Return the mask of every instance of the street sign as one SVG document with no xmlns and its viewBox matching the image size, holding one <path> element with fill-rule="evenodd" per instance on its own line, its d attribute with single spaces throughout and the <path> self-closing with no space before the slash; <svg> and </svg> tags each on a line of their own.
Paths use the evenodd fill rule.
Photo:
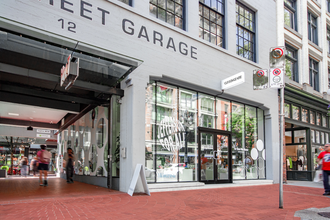
<svg viewBox="0 0 330 220">
<path fill-rule="evenodd" d="M 269 58 L 270 62 L 270 68 L 283 68 L 285 64 L 285 47 L 281 46 L 283 47 L 276 47 L 270 48 L 270 54 Z"/>
<path fill-rule="evenodd" d="M 283 88 L 284 86 L 284 68 L 272 68 L 271 70 L 270 68 L 269 81 L 269 87 L 272 88 Z"/>
<path fill-rule="evenodd" d="M 225 79 L 221 81 L 221 90 L 229 89 L 230 88 L 236 86 L 245 82 L 245 73 L 243 72 L 239 72 L 241 73 L 236 74 Z"/>
<path fill-rule="evenodd" d="M 253 89 L 256 90 L 260 90 L 267 89 L 269 84 L 268 81 L 269 77 L 268 74 L 268 70 L 266 69 L 260 69 L 258 70 L 254 70 L 253 75 Z"/>
</svg>

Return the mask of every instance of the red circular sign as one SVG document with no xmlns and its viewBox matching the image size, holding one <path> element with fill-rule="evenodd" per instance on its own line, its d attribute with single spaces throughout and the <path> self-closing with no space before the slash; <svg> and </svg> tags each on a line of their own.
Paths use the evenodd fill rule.
<svg viewBox="0 0 330 220">
<path fill-rule="evenodd" d="M 284 53 L 283 49 L 279 48 L 274 48 L 272 52 L 272 56 L 274 59 L 278 59 L 282 57 Z"/>
<path fill-rule="evenodd" d="M 273 70 L 273 74 L 276 76 L 280 75 L 281 74 L 281 70 L 278 68 L 277 68 Z"/>
<path fill-rule="evenodd" d="M 258 72 L 257 70 L 257 76 L 260 77 L 264 76 L 264 74 L 265 74 L 263 70 L 259 70 Z"/>
</svg>

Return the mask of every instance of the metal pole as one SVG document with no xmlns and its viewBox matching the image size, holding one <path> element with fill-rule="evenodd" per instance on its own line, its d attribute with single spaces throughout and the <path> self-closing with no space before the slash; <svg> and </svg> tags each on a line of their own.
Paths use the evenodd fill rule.
<svg viewBox="0 0 330 220">
<path fill-rule="evenodd" d="M 284 110 L 283 112 L 284 104 L 284 88 L 281 88 L 280 91 L 280 99 L 281 97 L 280 106 L 280 138 L 279 157 L 279 166 L 280 164 L 279 171 L 279 208 L 283 209 L 283 128 Z"/>
</svg>

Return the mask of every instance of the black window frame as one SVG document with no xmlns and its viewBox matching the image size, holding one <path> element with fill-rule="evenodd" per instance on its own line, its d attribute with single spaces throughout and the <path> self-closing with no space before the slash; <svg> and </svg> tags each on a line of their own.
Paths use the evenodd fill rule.
<svg viewBox="0 0 330 220">
<path fill-rule="evenodd" d="M 290 19 L 292 25 L 288 26 L 291 28 L 295 30 L 296 32 L 297 30 L 297 21 L 296 4 L 296 0 L 284 0 L 284 11 L 285 9 L 287 10 L 291 13 L 293 18 Z M 293 5 L 288 4 L 286 1 L 290 2 Z"/>
<path fill-rule="evenodd" d="M 238 55 L 243 57 L 254 62 L 256 62 L 256 20 L 255 11 L 254 11 L 240 2 L 236 1 L 236 52 Z M 239 13 L 238 12 L 240 8 L 243 8 L 244 12 L 245 15 L 247 10 L 252 16 L 252 20 L 249 19 L 244 16 L 243 15 L 244 20 L 248 20 L 252 22 L 248 24 L 250 27 L 252 23 L 252 30 L 247 28 L 246 26 L 241 24 L 240 22 L 241 14 Z M 253 46 L 247 50 L 244 48 L 244 44 L 246 41 L 250 42 Z M 245 38 L 244 33 L 249 32 L 247 33 L 252 36 L 250 40 Z M 247 57 L 245 56 L 246 52 L 252 53 L 252 56 Z M 240 41 L 242 38 L 243 44 L 243 48 L 240 44 Z M 243 36 L 240 35 L 240 30 L 242 30 L 243 31 Z M 243 49 L 243 53 L 239 53 L 241 49 Z"/>
<path fill-rule="evenodd" d="M 225 4 L 225 0 L 214 0 L 217 2 L 215 9 L 211 3 L 215 1 L 210 1 L 206 2 L 205 0 L 199 0 L 199 18 L 200 18 L 199 27 L 201 33 L 199 37 L 210 42 L 214 44 L 214 42 L 212 42 L 212 39 L 211 34 L 212 36 L 211 24 L 215 24 L 216 26 L 215 41 L 215 45 L 219 46 L 220 47 L 225 48 L 225 9 L 226 5 Z M 218 23 L 216 18 L 216 21 L 212 22 L 211 16 L 211 12 L 215 13 L 215 14 L 218 19 L 218 15 L 222 20 L 221 24 Z M 204 14 L 204 13 L 206 9 L 210 11 L 208 19 Z M 207 30 L 204 25 L 206 21 L 204 20 L 209 21 L 208 24 L 209 29 Z M 217 31 L 219 27 L 218 26 L 222 27 L 221 28 L 221 35 L 222 36 L 218 35 Z M 209 33 L 209 39 L 205 39 L 205 34 L 204 36 L 205 31 Z M 219 36 L 220 37 L 221 45 L 217 42 L 217 37 Z M 222 3 L 222 7 L 223 8 L 219 9 L 219 4 L 221 5 Z M 200 10 L 201 6 L 203 10 Z M 207 3 L 209 2 L 210 4 Z"/>
<path fill-rule="evenodd" d="M 149 4 L 150 10 L 149 8 L 149 13 L 156 17 L 158 19 L 163 21 L 168 24 L 173 25 L 173 26 L 183 30 L 186 30 L 186 0 L 181 0 L 182 1 L 182 4 L 178 3 L 179 0 L 164 0 L 165 2 L 165 8 L 161 7 L 158 3 L 159 0 L 149 0 Z M 178 14 L 175 11 L 176 5 L 182 6 L 182 17 L 176 15 Z M 182 20 L 182 28 L 178 26 L 175 25 L 175 18 L 178 17 Z M 168 1 L 172 1 L 174 4 L 174 12 L 172 12 L 169 10 L 168 9 Z M 169 23 L 167 17 L 168 13 L 174 15 L 174 23 Z M 160 19 L 159 16 L 159 10 L 164 10 L 165 12 L 165 20 Z M 156 9 L 156 14 L 153 14 L 151 11 L 151 6 L 155 6 L 157 10 Z"/>
<path fill-rule="evenodd" d="M 291 46 L 286 44 L 286 52 L 285 59 L 288 60 L 293 63 L 293 72 L 291 76 L 291 79 L 294 81 L 299 83 L 298 65 L 298 50 L 295 48 Z M 288 50 L 289 51 L 294 55 L 292 57 L 287 55 Z"/>
<path fill-rule="evenodd" d="M 330 28 L 327 24 L 327 36 L 328 50 L 328 54 L 330 54 Z"/>
<path fill-rule="evenodd" d="M 313 88 L 314 90 L 319 91 L 319 62 L 314 59 L 310 57 L 309 60 L 309 83 Z"/>
<path fill-rule="evenodd" d="M 330 90 L 330 66 L 328 66 L 328 87 Z"/>
<path fill-rule="evenodd" d="M 119 1 L 129 5 L 130 6 L 132 6 L 132 1 L 134 0 L 128 0 L 128 3 L 124 2 L 124 0 L 117 0 Z"/>
<path fill-rule="evenodd" d="M 309 40 L 317 45 L 318 45 L 318 34 L 317 19 L 318 17 L 309 11 L 308 12 L 308 38 Z"/>
</svg>

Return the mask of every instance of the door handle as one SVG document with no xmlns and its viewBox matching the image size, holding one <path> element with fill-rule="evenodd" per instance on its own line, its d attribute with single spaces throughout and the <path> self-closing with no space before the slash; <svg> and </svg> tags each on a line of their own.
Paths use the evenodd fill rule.
<svg viewBox="0 0 330 220">
<path fill-rule="evenodd" d="M 217 151 L 214 151 L 213 154 L 213 159 L 215 159 L 216 161 L 217 157 Z"/>
</svg>

